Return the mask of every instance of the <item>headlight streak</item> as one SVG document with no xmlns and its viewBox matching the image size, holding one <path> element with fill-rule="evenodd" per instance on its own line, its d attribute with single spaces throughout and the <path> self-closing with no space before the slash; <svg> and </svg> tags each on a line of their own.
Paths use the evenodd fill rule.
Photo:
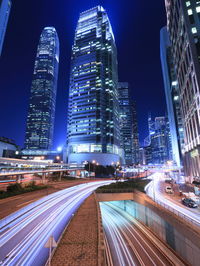
<svg viewBox="0 0 200 266">
<path fill-rule="evenodd" d="M 52 222 L 53 222 L 49 228 L 48 233 L 42 232 L 43 233 L 40 238 L 40 240 L 39 242 L 37 238 L 35 242 L 33 242 L 29 247 L 17 263 L 16 265 L 18 266 L 27 265 L 27 263 L 32 263 L 30 262 L 34 260 L 34 253 L 37 253 L 37 251 L 44 247 L 45 244 L 48 238 L 50 232 L 50 236 L 52 234 L 56 227 L 62 220 L 65 216 L 66 214 L 66 210 L 68 210 L 68 211 L 74 206 L 84 197 L 90 194 L 92 191 L 90 190 L 80 196 L 80 195 L 73 199 L 70 206 L 66 206 L 68 207 L 65 211 L 65 208 L 61 208 L 63 209 L 59 211 L 59 217 L 57 221 L 55 218 L 55 214 L 52 218 Z"/>
<path fill-rule="evenodd" d="M 0 236 L 0 247 L 2 246 L 8 241 L 16 234 L 20 231 L 32 221 L 42 214 L 43 211 L 46 211 L 52 207 L 56 204 L 60 202 L 67 197 L 65 196 L 67 195 L 62 195 L 64 196 L 60 196 L 55 202 L 55 199 L 51 199 L 51 201 L 46 204 L 47 205 L 43 204 L 45 206 L 38 206 L 34 209 L 29 212 L 30 214 L 25 218 L 18 223 L 14 225 L 14 226 L 10 228 Z M 68 194 L 68 198 L 69 197 L 75 192 L 72 192 Z"/>
<path fill-rule="evenodd" d="M 162 194 L 159 190 L 159 184 L 160 178 L 164 175 L 160 173 L 156 173 L 151 176 L 154 180 L 155 181 L 151 181 L 146 187 L 145 190 L 147 194 L 148 195 L 157 202 L 164 205 L 169 211 L 171 207 L 171 209 L 172 213 L 174 210 L 176 215 L 178 211 L 180 213 L 178 214 L 180 217 L 182 216 L 190 221 L 192 221 L 193 220 L 196 225 L 200 225 L 200 213 L 197 213 L 196 210 L 190 210 L 186 208 L 188 207 L 183 207 L 181 203 L 173 201 L 173 199 L 168 199 L 165 194 Z"/>
<path fill-rule="evenodd" d="M 111 214 L 115 217 L 115 221 L 116 220 L 122 219 L 120 220 L 122 221 L 124 226 L 132 237 L 133 237 L 138 244 L 149 259 L 152 263 L 152 264 L 156 266 L 157 264 L 153 261 L 151 257 L 148 253 L 144 247 L 141 243 L 141 242 L 145 243 L 145 244 L 159 261 L 163 266 L 165 266 L 165 264 L 154 251 L 144 238 L 142 234 L 137 230 L 134 227 L 130 218 L 127 214 L 124 218 L 123 215 L 123 213 L 119 211 L 117 211 L 109 205 L 109 210 L 113 213 Z M 130 238 L 121 228 L 121 232 L 125 237 L 132 248 L 134 252 L 138 253 L 134 246 L 132 244 L 130 240 Z M 141 263 L 145 266 L 145 265 L 141 260 L 140 263 Z M 131 231 L 130 229 L 131 227 Z M 140 242 L 139 240 L 140 238 Z"/>
<path fill-rule="evenodd" d="M 114 228 L 114 225 L 110 220 L 109 223 L 105 222 L 106 227 L 113 239 L 113 243 L 115 243 L 115 248 L 118 259 L 120 265 L 127 265 L 126 260 L 123 258 L 126 257 L 127 259 L 128 265 L 132 266 L 129 260 L 128 249 L 126 248 L 126 244 L 122 238 L 121 236 L 115 228 L 111 229 L 111 224 Z M 133 263 L 132 265 L 134 265 Z"/>
<path fill-rule="evenodd" d="M 35 208 L 31 207 L 29 211 L 24 215 L 20 214 L 17 220 L 11 222 L 3 228 L 7 230 L 0 237 L 1 248 L 8 251 L 2 260 L 1 265 L 30 265 L 34 262 L 35 264 L 36 256 L 43 250 L 45 250 L 44 245 L 48 238 L 57 231 L 64 229 L 63 223 L 66 223 L 70 218 L 72 213 L 83 201 L 87 197 L 98 187 L 113 182 L 111 181 L 104 181 L 100 182 L 95 182 L 81 185 L 68 189 L 63 190 L 55 193 L 50 196 L 44 197 L 42 201 L 40 200 L 35 204 Z M 12 241 L 12 239 L 17 239 L 17 244 L 11 249 L 8 241 Z M 40 220 L 35 225 L 35 219 L 39 219 Z M 24 233 L 29 227 L 31 227 L 30 231 Z M 21 234 L 26 236 L 20 238 Z M 9 228 L 12 224 L 14 228 Z M 57 234 L 55 238 L 59 238 Z M 46 198 L 47 202 L 44 202 Z M 47 251 L 45 257 L 47 259 L 46 255 Z"/>
<path fill-rule="evenodd" d="M 39 208 L 48 201 L 54 200 L 59 197 L 57 196 L 67 195 L 65 194 L 71 191 L 73 191 L 76 189 L 73 187 L 70 188 L 64 189 L 64 190 L 53 193 L 40 199 L 35 202 L 30 204 L 23 208 L 15 212 L 14 214 L 18 214 L 18 216 L 13 218 L 13 214 L 10 215 L 1 220 L 0 225 L 0 232 L 4 231 L 8 229 L 17 223 L 21 220 L 28 216 L 31 212 L 34 212 L 37 207 Z M 3 221 L 4 219 L 6 224 L 3 227 Z M 21 211 L 24 211 L 22 214 Z"/>
<path fill-rule="evenodd" d="M 47 241 L 46 236 L 50 233 L 51 235 L 52 229 L 51 231 L 52 227 L 56 224 L 57 225 L 60 221 L 60 219 L 56 219 L 58 214 L 60 214 L 59 218 L 63 219 L 63 215 L 61 215 L 61 211 L 65 210 L 64 215 L 66 215 L 66 211 L 69 211 L 72 207 L 72 206 L 76 204 L 81 196 L 79 195 L 77 196 L 72 198 L 69 203 L 64 204 L 61 206 L 52 214 L 51 213 L 47 220 L 45 218 L 27 235 L 25 239 L 23 239 L 8 255 L 13 259 L 9 260 L 9 258 L 4 262 L 6 263 L 1 265 L 7 265 L 8 261 L 9 261 L 9 265 L 14 265 L 18 265 L 18 263 L 16 264 L 13 262 L 15 264 L 11 264 L 13 260 L 18 258 L 19 256 L 21 265 L 24 257 L 24 254 L 22 257 L 22 253 L 24 252 L 24 248 L 26 248 L 26 252 L 25 252 L 26 255 L 27 254 L 30 248 L 30 255 L 34 252 L 38 245 L 37 243 L 40 243 L 39 238 L 44 238 L 44 241 Z M 46 234 L 45 229 L 48 225 L 48 234 Z M 25 256 L 26 261 L 28 259 L 27 258 L 25 254 Z M 84 194 L 88 194 L 89 192 L 88 191 Z"/>
<path fill-rule="evenodd" d="M 110 242 L 110 248 L 113 260 L 115 259 L 115 255 L 122 250 L 121 245 L 125 244 L 126 246 L 129 245 L 129 249 L 125 249 L 127 253 L 121 254 L 122 258 L 117 256 L 118 260 L 117 265 L 129 265 L 122 260 L 126 261 L 127 255 L 132 257 L 132 259 L 137 258 L 138 262 L 136 260 L 134 264 L 139 264 L 143 266 L 158 265 L 185 265 L 174 253 L 167 249 L 165 245 L 158 239 L 136 220 L 131 216 L 127 213 L 112 205 L 112 203 L 100 203 L 100 206 L 102 214 L 102 219 L 105 232 L 109 243 L 109 240 L 112 239 Z M 115 238 L 116 232 L 116 230 L 119 237 Z M 119 240 L 120 239 L 119 234 L 123 239 L 123 241 Z M 133 262 L 131 265 L 134 265 Z"/>
<path fill-rule="evenodd" d="M 107 210 L 102 203 L 100 203 L 102 216 L 103 223 L 112 238 L 112 241 L 114 245 L 115 249 L 115 254 L 117 255 L 118 259 L 118 264 L 121 265 L 128 265 L 132 266 L 135 265 L 135 264 L 128 248 L 127 245 L 121 235 L 115 223 Z M 122 252 L 123 250 L 123 254 Z"/>
</svg>

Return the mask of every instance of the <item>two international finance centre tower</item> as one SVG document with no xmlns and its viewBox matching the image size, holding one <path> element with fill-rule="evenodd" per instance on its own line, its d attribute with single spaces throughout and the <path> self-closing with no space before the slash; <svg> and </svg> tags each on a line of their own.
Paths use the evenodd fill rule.
<svg viewBox="0 0 200 266">
<path fill-rule="evenodd" d="M 100 164 L 107 165 L 119 162 L 123 162 L 123 149 L 120 145 L 120 122 L 119 109 L 117 55 L 116 47 L 111 25 L 106 12 L 101 6 L 98 6 L 81 13 L 76 28 L 74 42 L 72 49 L 68 113 L 67 138 L 67 161 L 71 164 L 81 164 L 85 161 L 95 161 Z M 43 76 L 47 68 L 52 70 L 52 78 L 47 83 L 33 80 L 31 92 L 31 98 L 28 116 L 25 145 L 27 150 L 32 150 L 51 149 L 53 125 L 52 121 L 54 120 L 55 112 L 54 104 L 56 95 L 56 86 L 54 81 L 57 82 L 58 68 L 55 60 L 45 61 L 44 50 L 41 57 L 36 57 L 37 65 L 42 66 L 39 70 L 38 77 Z M 36 90 L 45 100 L 38 98 L 41 103 L 34 102 L 34 108 L 30 108 L 33 106 L 33 98 L 37 96 Z M 54 58 L 59 54 L 58 49 L 54 46 Z M 54 39 L 53 43 L 58 47 L 58 42 L 54 34 Z M 46 108 L 47 101 L 51 104 L 51 108 Z M 45 125 L 41 120 L 45 114 Z M 45 141 L 46 145 L 41 145 Z M 40 48 L 37 53 L 40 54 Z"/>
</svg>

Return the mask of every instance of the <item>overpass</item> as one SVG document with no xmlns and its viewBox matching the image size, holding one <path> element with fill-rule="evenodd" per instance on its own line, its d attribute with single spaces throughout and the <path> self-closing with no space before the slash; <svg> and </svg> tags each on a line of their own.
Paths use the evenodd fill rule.
<svg viewBox="0 0 200 266">
<path fill-rule="evenodd" d="M 52 168 L 50 169 L 32 170 L 20 170 L 14 171 L 0 172 L 0 179 L 5 181 L 6 183 L 6 178 L 10 177 L 11 178 L 16 178 L 16 181 L 20 183 L 23 176 L 26 175 L 42 174 L 42 179 L 43 183 L 46 179 L 46 178 L 48 179 L 50 174 L 55 172 L 60 173 L 59 179 L 60 178 L 61 180 L 61 178 L 64 173 L 68 173 L 72 176 L 78 177 L 77 176 L 81 177 L 85 174 L 85 170 L 82 168 L 75 168 L 71 169 L 61 168 L 60 169 L 56 168 Z"/>
<path fill-rule="evenodd" d="M 11 177 L 16 178 L 16 181 L 20 181 L 23 176 L 26 175 L 42 174 L 42 180 L 45 180 L 48 175 L 54 172 L 59 172 L 61 177 L 63 173 L 68 172 L 70 175 L 84 177 L 85 175 L 85 170 L 83 166 L 81 165 L 77 165 L 73 167 L 70 168 L 67 164 L 61 163 L 53 163 L 48 160 L 25 160 L 12 158 L 8 158 L 0 157 L 0 179 Z M 11 168 L 13 170 L 6 170 L 7 168 Z"/>
<path fill-rule="evenodd" d="M 53 163 L 49 160 L 25 160 L 21 159 L 11 158 L 0 157 L 0 164 L 15 166 L 30 166 L 43 167 L 52 166 L 59 167 L 64 166 L 62 167 L 66 167 L 69 165 L 62 163 Z"/>
</svg>

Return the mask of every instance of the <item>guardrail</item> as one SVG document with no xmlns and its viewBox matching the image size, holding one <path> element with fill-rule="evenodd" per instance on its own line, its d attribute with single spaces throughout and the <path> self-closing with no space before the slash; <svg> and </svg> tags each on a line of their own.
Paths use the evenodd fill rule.
<svg viewBox="0 0 200 266">
<path fill-rule="evenodd" d="M 59 168 L 54 168 L 56 169 L 50 169 L 34 170 L 26 170 L 28 171 L 22 170 L 14 171 L 4 172 L 0 172 L 0 176 L 11 176 L 18 175 L 27 174 L 42 173 L 56 172 L 60 172 L 69 171 L 69 169 L 63 168 L 57 169 Z"/>
<path fill-rule="evenodd" d="M 98 194 L 99 193 L 133 193 L 134 191 L 133 187 L 131 190 L 131 188 L 129 189 L 130 188 L 124 189 L 103 189 L 99 188 L 101 189 L 97 189 L 96 193 Z"/>
<path fill-rule="evenodd" d="M 190 225 L 194 225 L 199 227 L 200 225 L 200 219 L 198 223 L 194 218 L 189 217 L 189 216 L 184 214 L 170 206 L 160 201 L 155 199 L 155 200 L 150 197 L 155 203 L 163 207 L 177 216 L 183 219 L 184 219 L 185 222 Z"/>
<path fill-rule="evenodd" d="M 193 218 L 188 215 L 184 214 L 181 212 L 172 207 L 157 199 L 156 199 L 155 195 L 155 191 L 153 196 L 148 195 L 147 192 L 149 188 L 149 187 L 151 184 L 151 182 L 148 184 L 147 185 L 144 190 L 145 190 L 147 196 L 157 204 L 163 207 L 167 210 L 171 212 L 176 215 L 176 216 L 181 218 L 184 219 L 185 222 L 190 225 L 194 225 L 199 227 L 200 225 L 200 218 L 199 221 L 197 221 Z"/>
</svg>

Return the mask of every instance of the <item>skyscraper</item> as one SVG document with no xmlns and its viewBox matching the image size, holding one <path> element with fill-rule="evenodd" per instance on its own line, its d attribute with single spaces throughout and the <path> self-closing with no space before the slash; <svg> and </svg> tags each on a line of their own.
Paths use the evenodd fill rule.
<svg viewBox="0 0 200 266">
<path fill-rule="evenodd" d="M 112 28 L 105 10 L 100 6 L 98 6 L 81 13 L 77 24 L 72 52 L 70 82 L 69 95 L 68 118 L 67 136 L 68 158 L 68 163 L 81 163 L 94 160 L 101 164 L 109 164 L 118 162 L 122 154 L 120 147 L 119 116 L 118 94 L 117 85 L 118 80 L 117 59 L 117 52 Z"/>
<path fill-rule="evenodd" d="M 168 34 L 166 27 L 162 27 L 160 34 L 160 54 L 162 67 L 164 84 L 167 107 L 169 122 L 170 132 L 172 144 L 172 154 L 174 162 L 180 167 L 182 155 L 181 149 L 182 151 L 184 143 L 183 128 L 182 121 L 182 117 L 180 109 L 180 102 L 178 82 L 176 76 L 173 59 L 171 51 L 171 46 Z"/>
<path fill-rule="evenodd" d="M 139 162 L 139 148 L 138 131 L 137 120 L 136 109 L 135 104 L 131 98 L 130 93 L 130 88 L 128 82 L 118 82 L 119 104 L 120 127 L 120 133 L 121 139 L 120 143 L 121 147 L 124 151 L 124 156 L 126 165 L 127 164 L 135 164 Z"/>
<path fill-rule="evenodd" d="M 168 121 L 166 117 L 157 117 L 155 118 L 154 127 L 154 132 L 155 133 L 151 134 L 151 159 L 153 164 L 162 164 L 167 162 L 167 161 L 172 159 L 171 150 L 171 144 L 169 128 Z"/>
<path fill-rule="evenodd" d="M 129 88 L 129 86 L 127 82 L 118 82 L 119 101 L 119 105 L 120 125 L 121 139 L 120 143 L 123 150 L 124 150 L 124 155 L 126 165 L 127 164 L 132 164 L 133 162 L 133 117 Z"/>
<path fill-rule="evenodd" d="M 138 164 L 139 162 L 139 139 L 138 124 L 137 113 L 136 109 L 136 105 L 135 101 L 132 101 L 131 107 L 132 106 L 131 110 L 133 117 L 133 122 L 132 126 L 133 130 L 133 164 Z"/>
<path fill-rule="evenodd" d="M 10 1 L 12 0 L 0 0 L 0 54 L 1 56 L 4 40 L 5 35 L 8 21 L 11 7 L 12 2 Z"/>
<path fill-rule="evenodd" d="M 52 146 L 55 112 L 56 99 L 57 87 L 58 69 L 59 61 L 59 42 L 58 38 L 57 33 L 54 27 L 45 27 L 41 34 L 38 46 L 37 51 L 32 82 L 30 100 L 27 120 L 27 124 L 25 140 L 25 150 L 50 150 Z"/>
<path fill-rule="evenodd" d="M 181 106 L 181 112 L 183 120 L 184 136 L 184 144 L 183 158 L 185 174 L 191 182 L 195 178 L 200 182 L 200 25 L 199 21 L 200 17 L 200 1 L 174 0 L 165 0 L 167 16 L 167 27 L 169 34 L 171 45 L 171 49 L 175 67 L 175 71 L 179 87 L 179 94 Z"/>
</svg>

